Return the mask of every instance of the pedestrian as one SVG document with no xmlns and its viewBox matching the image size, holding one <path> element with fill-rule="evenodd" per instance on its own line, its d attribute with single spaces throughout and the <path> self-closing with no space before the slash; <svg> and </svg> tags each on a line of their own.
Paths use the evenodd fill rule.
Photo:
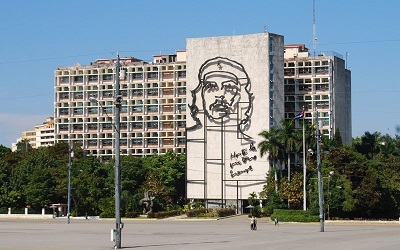
<svg viewBox="0 0 400 250">
<path fill-rule="evenodd" d="M 254 215 L 253 217 L 252 215 L 251 220 L 251 230 L 256 230 L 257 228 L 256 223 L 257 225 L 257 221 Z"/>
<path fill-rule="evenodd" d="M 275 217 L 274 221 L 275 225 L 275 226 L 279 226 L 279 222 L 277 218 Z"/>
</svg>

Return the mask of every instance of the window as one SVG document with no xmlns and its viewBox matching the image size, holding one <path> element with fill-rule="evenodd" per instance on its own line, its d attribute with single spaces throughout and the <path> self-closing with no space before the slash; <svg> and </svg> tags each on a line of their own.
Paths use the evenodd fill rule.
<svg viewBox="0 0 400 250">
<path fill-rule="evenodd" d="M 137 145 L 141 145 L 142 143 L 142 139 L 132 139 L 132 144 Z"/>
<path fill-rule="evenodd" d="M 158 94 L 158 90 L 156 89 L 149 89 L 148 91 L 148 95 L 153 96 L 157 96 Z"/>
<path fill-rule="evenodd" d="M 139 79 L 143 79 L 143 73 L 133 73 L 132 75 L 132 79 L 136 80 Z"/>
<path fill-rule="evenodd" d="M 158 77 L 158 73 L 156 72 L 149 72 L 147 75 L 148 78 L 151 79 L 157 79 Z"/>
<path fill-rule="evenodd" d="M 74 82 L 83 82 L 83 76 L 74 76 Z"/>
<path fill-rule="evenodd" d="M 179 128 L 185 128 L 186 126 L 186 121 L 178 121 L 177 124 Z"/>
<path fill-rule="evenodd" d="M 96 81 L 98 81 L 98 76 L 96 75 L 91 75 L 88 77 L 89 81 L 89 82 Z"/>
<path fill-rule="evenodd" d="M 88 113 L 91 114 L 97 114 L 98 110 L 97 107 L 90 107 L 92 108 L 88 108 Z"/>
<path fill-rule="evenodd" d="M 158 111 L 158 106 L 156 105 L 150 105 L 152 106 L 148 106 L 148 110 L 151 111 Z"/>
<path fill-rule="evenodd" d="M 69 81 L 69 77 L 67 76 L 63 76 L 65 77 L 60 77 L 59 79 L 61 83 L 68 83 Z"/>
<path fill-rule="evenodd" d="M 74 110 L 74 114 L 83 114 L 83 108 L 75 108 Z"/>
<path fill-rule="evenodd" d="M 106 74 L 102 76 L 102 78 L 104 81 L 108 81 L 113 80 L 113 75 L 111 74 Z"/>
<path fill-rule="evenodd" d="M 149 140 L 148 138 L 148 144 L 153 145 L 157 145 L 158 143 L 158 139 L 154 138 L 150 138 Z"/>
<path fill-rule="evenodd" d="M 178 71 L 178 77 L 186 77 L 186 71 Z"/>
</svg>

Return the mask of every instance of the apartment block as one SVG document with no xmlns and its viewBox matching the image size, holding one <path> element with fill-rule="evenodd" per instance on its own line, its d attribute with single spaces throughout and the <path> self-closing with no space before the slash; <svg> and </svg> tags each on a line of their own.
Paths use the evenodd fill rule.
<svg viewBox="0 0 400 250">
<path fill-rule="evenodd" d="M 36 139 L 35 141 L 36 143 L 35 148 L 43 147 L 46 146 L 50 146 L 54 145 L 54 117 L 48 117 L 46 121 L 43 124 L 35 126 L 36 135 Z"/>
<path fill-rule="evenodd" d="M 12 143 L 12 151 L 16 151 L 18 142 L 23 141 L 21 140 L 26 140 L 32 148 L 37 148 L 46 146 L 50 146 L 54 145 L 54 118 L 52 117 L 48 117 L 44 123 L 40 125 L 35 126 L 34 130 L 24 131 L 22 133 L 22 137 L 18 138 L 16 143 Z"/>
<path fill-rule="evenodd" d="M 179 51 L 172 55 L 158 55 L 153 57 L 153 62 L 148 63 L 133 57 L 120 58 L 120 93 L 123 99 L 121 111 L 120 128 L 120 142 L 121 154 L 142 156 L 165 153 L 168 149 L 178 153 L 185 153 L 186 101 L 186 60 L 185 51 Z M 55 70 L 54 92 L 55 122 L 55 141 L 78 145 L 89 155 L 93 155 L 105 160 L 115 156 L 114 99 L 116 76 L 116 59 L 99 59 L 89 65 L 79 65 L 60 67 Z M 98 102 L 90 102 L 89 97 L 95 98 Z"/>
<path fill-rule="evenodd" d="M 315 123 L 316 113 L 318 109 L 319 114 L 320 127 L 321 133 L 332 138 L 337 128 L 340 132 L 343 143 L 351 144 L 352 138 L 351 103 L 351 72 L 347 69 L 342 55 L 332 52 L 319 53 L 315 56 L 310 56 L 308 49 L 302 44 L 285 45 L 284 62 L 284 77 L 285 119 L 293 119 L 294 115 L 304 108 L 305 112 L 305 121 L 309 123 Z"/>
</svg>

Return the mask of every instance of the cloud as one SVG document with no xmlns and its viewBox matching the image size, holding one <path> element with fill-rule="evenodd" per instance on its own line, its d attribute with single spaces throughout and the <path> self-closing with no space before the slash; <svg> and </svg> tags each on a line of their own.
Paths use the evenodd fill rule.
<svg viewBox="0 0 400 250">
<path fill-rule="evenodd" d="M 11 144 L 16 142 L 17 138 L 21 137 L 23 131 L 28 130 L 33 130 L 36 125 L 39 125 L 46 121 L 46 119 L 50 115 L 42 115 L 20 114 L 14 114 L 0 113 L 0 144 L 11 148 Z"/>
</svg>

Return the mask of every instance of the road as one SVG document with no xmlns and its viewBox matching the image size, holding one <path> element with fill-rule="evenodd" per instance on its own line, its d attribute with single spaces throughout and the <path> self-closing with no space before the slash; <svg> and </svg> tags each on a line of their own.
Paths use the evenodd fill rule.
<svg viewBox="0 0 400 250">
<path fill-rule="evenodd" d="M 163 220 L 123 220 L 125 225 L 122 231 L 122 249 L 154 250 L 169 249 L 188 249 L 192 250 L 209 249 L 229 249 L 233 250 L 240 249 L 293 249 L 300 250 L 325 249 L 400 249 L 400 224 L 396 223 L 385 224 L 367 223 L 325 223 L 325 232 L 321 232 L 319 223 L 304 224 L 300 223 L 281 223 L 275 227 L 273 222 L 262 219 L 258 219 L 258 230 L 250 231 L 250 220 L 245 216 L 237 216 L 220 220 L 175 220 L 171 219 Z M 67 224 L 65 219 L 23 220 L 14 220 L 0 219 L 0 249 L 20 249 L 27 250 L 50 249 L 58 250 L 81 249 L 90 250 L 113 249 L 114 245 L 111 239 L 111 229 L 115 227 L 115 220 L 85 220 L 71 219 L 71 223 Z"/>
</svg>

